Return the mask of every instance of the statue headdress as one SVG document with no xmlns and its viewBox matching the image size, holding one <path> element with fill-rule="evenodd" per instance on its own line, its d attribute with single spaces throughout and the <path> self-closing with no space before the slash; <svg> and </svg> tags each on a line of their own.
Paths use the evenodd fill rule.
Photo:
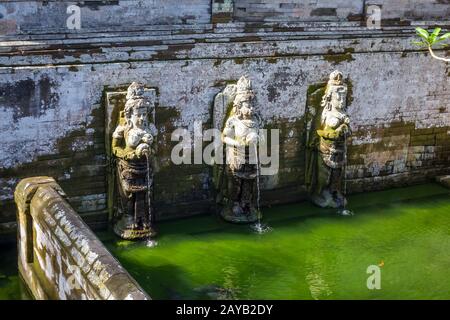
<svg viewBox="0 0 450 320">
<path fill-rule="evenodd" d="M 239 106 L 242 102 L 249 101 L 254 99 L 254 94 L 252 90 L 252 87 L 251 80 L 246 77 L 247 76 L 242 76 L 238 81 L 236 87 L 236 95 L 233 102 L 235 106 Z"/>
<path fill-rule="evenodd" d="M 335 85 L 343 85 L 343 75 L 340 71 L 336 70 L 330 74 L 328 82 L 328 86 Z"/>
<path fill-rule="evenodd" d="M 144 90 L 145 89 L 144 85 L 136 82 L 132 82 L 132 84 L 128 87 L 127 91 L 126 100 L 132 99 L 136 99 L 143 98 Z"/>
<path fill-rule="evenodd" d="M 144 89 L 145 89 L 144 85 L 136 82 L 133 82 L 128 88 L 127 90 L 126 101 L 124 110 L 125 118 L 129 119 L 134 108 L 146 108 L 149 104 L 150 103 L 146 97 L 144 95 Z"/>
<path fill-rule="evenodd" d="M 347 85 L 344 83 L 343 76 L 342 72 L 335 70 L 330 75 L 327 84 L 326 88 L 325 93 L 322 99 L 321 104 L 325 109 L 330 110 L 331 107 L 330 104 L 332 92 L 337 91 L 347 91 Z"/>
</svg>

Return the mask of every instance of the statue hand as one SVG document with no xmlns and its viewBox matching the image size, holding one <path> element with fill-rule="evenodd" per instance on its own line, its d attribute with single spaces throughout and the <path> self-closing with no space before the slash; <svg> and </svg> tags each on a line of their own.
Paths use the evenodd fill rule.
<svg viewBox="0 0 450 320">
<path fill-rule="evenodd" d="M 222 136 L 222 141 L 227 145 L 236 147 L 245 146 L 245 143 L 239 139 L 232 139 L 234 138 L 224 136 L 223 138 Z"/>
<path fill-rule="evenodd" d="M 135 160 L 140 157 L 137 156 L 137 155 L 135 150 L 133 150 L 128 152 L 124 155 L 123 159 L 128 160 Z"/>
<path fill-rule="evenodd" d="M 336 129 L 336 131 L 339 135 L 340 136 L 346 135 L 350 133 L 350 130 L 347 124 L 343 123 L 345 124 L 343 124 Z"/>
<path fill-rule="evenodd" d="M 153 136 L 151 134 L 147 133 L 142 137 L 142 141 L 145 143 L 150 145 L 153 141 Z"/>
<path fill-rule="evenodd" d="M 350 123 L 350 119 L 347 115 L 344 119 L 344 123 L 347 125 L 351 124 Z"/>
<path fill-rule="evenodd" d="M 136 154 L 139 158 L 143 156 L 145 154 L 149 154 L 150 152 L 150 148 L 148 144 L 146 143 L 142 143 L 138 145 L 135 152 L 136 152 Z"/>
<path fill-rule="evenodd" d="M 259 139 L 258 140 L 258 135 L 255 133 L 251 134 L 249 134 L 246 138 L 246 142 L 247 146 L 249 144 L 255 144 L 257 143 Z"/>
</svg>

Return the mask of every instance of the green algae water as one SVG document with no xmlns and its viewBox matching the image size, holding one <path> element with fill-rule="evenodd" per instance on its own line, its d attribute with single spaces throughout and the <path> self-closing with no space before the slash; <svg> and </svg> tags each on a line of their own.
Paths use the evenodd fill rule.
<svg viewBox="0 0 450 320">
<path fill-rule="evenodd" d="M 0 300 L 16 300 L 31 299 L 21 280 L 18 274 L 17 265 L 17 251 L 15 245 L 2 245 L 0 248 Z"/>
<path fill-rule="evenodd" d="M 109 249 L 148 293 L 155 299 L 450 299 L 450 207 L 449 190 L 434 184 L 429 184 L 399 189 L 349 196 L 349 208 L 357 214 L 352 217 L 337 216 L 334 210 L 320 209 L 306 202 L 293 205 L 279 206 L 263 210 L 265 222 L 273 228 L 271 232 L 259 235 L 252 232 L 249 226 L 227 224 L 212 215 L 159 223 L 158 247 L 149 248 L 142 242 L 136 243 L 120 240 L 110 233 L 105 232 L 98 234 Z M 0 247 L 0 299 L 20 299 L 27 298 L 17 272 L 17 253 L 14 247 Z M 381 289 L 369 290 L 366 283 L 369 276 L 366 272 L 369 265 L 381 266 Z"/>
<path fill-rule="evenodd" d="M 102 234 L 102 238 L 110 250 L 148 293 L 155 299 L 450 299 L 450 207 L 449 190 L 434 184 L 385 191 L 361 194 L 349 197 L 349 208 L 357 214 L 352 217 L 337 216 L 335 210 L 321 209 L 307 203 L 274 207 L 264 210 L 264 222 L 274 228 L 271 232 L 259 235 L 252 232 L 249 226 L 227 224 L 214 216 L 204 216 L 168 222 L 159 224 L 158 247 L 148 249 L 143 242 L 136 243 L 120 240 L 110 235 Z M 381 274 L 381 289 L 369 290 L 367 286 L 367 268 L 372 265 L 380 266 Z"/>
</svg>

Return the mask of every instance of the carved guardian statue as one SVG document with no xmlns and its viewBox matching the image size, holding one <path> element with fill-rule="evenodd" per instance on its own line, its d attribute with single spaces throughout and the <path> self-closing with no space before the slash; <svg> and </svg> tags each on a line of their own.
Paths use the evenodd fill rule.
<svg viewBox="0 0 450 320">
<path fill-rule="evenodd" d="M 260 119 L 254 108 L 254 100 L 255 96 L 252 89 L 250 80 L 245 77 L 241 77 L 236 85 L 232 85 L 224 90 L 221 97 L 229 102 L 225 105 L 226 112 L 221 112 L 224 116 L 224 125 L 222 129 L 222 141 L 226 148 L 226 159 L 221 171 L 221 178 L 218 185 L 219 193 L 220 214 L 224 220 L 236 223 L 249 223 L 257 221 L 260 214 L 256 207 L 257 195 L 256 182 L 258 171 L 256 154 L 259 138 Z M 221 121 L 214 121 L 217 123 Z"/>
<path fill-rule="evenodd" d="M 344 185 L 345 179 L 346 149 L 346 139 L 351 133 L 350 126 L 350 120 L 346 112 L 347 106 L 346 102 L 347 98 L 347 87 L 343 80 L 342 72 L 334 71 L 330 75 L 321 103 L 322 111 L 319 124 L 312 141 L 314 141 L 312 150 L 318 155 L 312 157 L 314 160 L 313 166 L 308 173 L 311 176 L 307 178 L 311 200 L 318 206 L 323 207 L 344 208 L 346 204 Z"/>
<path fill-rule="evenodd" d="M 114 131 L 112 139 L 112 152 L 116 159 L 116 181 L 119 199 L 114 228 L 115 233 L 122 238 L 132 240 L 149 238 L 155 235 L 152 225 L 153 221 L 152 200 L 153 170 L 151 164 L 152 146 L 156 129 L 150 118 L 152 105 L 144 95 L 144 86 L 134 82 L 128 88 L 124 110 L 117 126 Z"/>
</svg>

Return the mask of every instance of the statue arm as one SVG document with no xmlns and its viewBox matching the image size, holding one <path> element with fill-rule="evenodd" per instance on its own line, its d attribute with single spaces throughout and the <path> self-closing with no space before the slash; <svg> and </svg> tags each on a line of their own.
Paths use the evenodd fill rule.
<svg viewBox="0 0 450 320">
<path fill-rule="evenodd" d="M 113 138 L 112 141 L 112 151 L 115 156 L 122 159 L 127 160 L 134 160 L 140 157 L 136 154 L 136 150 L 128 150 L 122 146 L 122 139 L 118 138 Z"/>
<path fill-rule="evenodd" d="M 347 123 L 344 123 L 340 125 L 335 129 L 329 128 L 329 127 L 322 130 L 317 130 L 317 134 L 321 137 L 330 140 L 337 140 L 341 138 L 341 137 L 350 133 L 351 132 L 349 127 Z"/>
<path fill-rule="evenodd" d="M 121 142 L 122 139 L 114 138 L 113 137 L 112 144 L 112 150 L 114 155 L 119 158 L 125 158 L 126 154 L 126 152 L 124 148 L 122 147 Z"/>
<path fill-rule="evenodd" d="M 222 141 L 226 144 L 231 146 L 235 146 L 237 147 L 241 145 L 238 141 L 234 139 L 223 135 L 222 137 Z"/>
<path fill-rule="evenodd" d="M 349 126 L 347 122 L 342 124 L 336 129 L 336 131 L 339 135 L 340 136 L 346 135 L 351 133 L 351 131 Z"/>
<path fill-rule="evenodd" d="M 330 128 L 322 130 L 317 130 L 317 134 L 321 137 L 325 139 L 332 140 L 337 140 L 340 136 L 338 131 L 337 130 L 329 129 Z"/>
<path fill-rule="evenodd" d="M 234 138 L 234 130 L 233 125 L 231 121 L 231 119 L 227 120 L 225 127 L 222 133 L 222 142 L 230 146 L 234 146 L 237 147 L 241 145 L 241 144 L 238 140 Z"/>
<path fill-rule="evenodd" d="M 112 150 L 114 155 L 119 158 L 125 158 L 126 153 L 124 148 L 121 145 L 122 139 L 113 137 L 112 142 Z"/>
</svg>

